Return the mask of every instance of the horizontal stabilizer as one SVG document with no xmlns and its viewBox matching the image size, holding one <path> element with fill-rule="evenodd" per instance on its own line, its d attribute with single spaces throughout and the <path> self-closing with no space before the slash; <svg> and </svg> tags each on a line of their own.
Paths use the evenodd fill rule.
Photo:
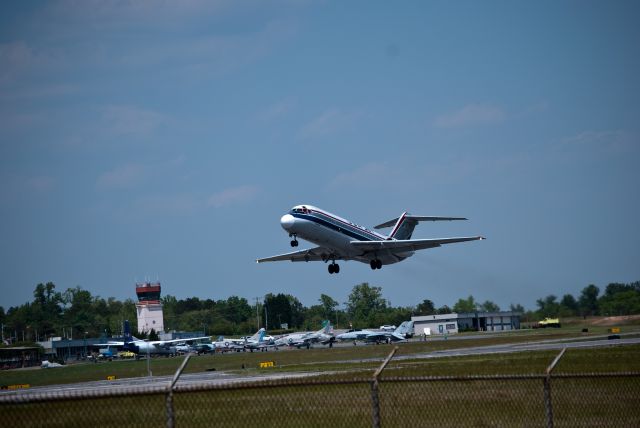
<svg viewBox="0 0 640 428">
<path fill-rule="evenodd" d="M 442 221 L 463 220 L 467 220 L 467 218 L 457 217 L 427 216 L 423 216 L 405 215 L 403 219 L 417 222 L 424 221 Z M 401 217 L 397 217 L 393 219 L 383 223 L 374 227 L 374 229 L 382 229 L 394 226 L 398 221 Z"/>
</svg>

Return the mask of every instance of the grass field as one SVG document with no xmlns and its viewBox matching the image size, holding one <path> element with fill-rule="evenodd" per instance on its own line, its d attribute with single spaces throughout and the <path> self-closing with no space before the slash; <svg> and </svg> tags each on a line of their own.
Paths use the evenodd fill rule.
<svg viewBox="0 0 640 428">
<path fill-rule="evenodd" d="M 380 362 L 365 360 L 385 358 L 393 345 L 360 345 L 329 348 L 320 346 L 307 350 L 286 350 L 252 353 L 248 352 L 193 356 L 184 373 L 196 373 L 214 369 L 218 371 L 236 371 L 248 374 L 258 374 L 266 369 L 257 369 L 260 361 L 275 361 L 276 367 L 267 370 L 283 372 L 374 370 Z M 119 379 L 123 378 L 147 376 L 147 361 L 124 360 L 108 362 L 72 364 L 62 368 L 50 369 L 33 368 L 4 371 L 0 372 L 0 385 L 25 384 L 40 386 L 101 380 L 113 375 Z M 400 344 L 397 356 L 408 356 L 438 351 L 483 346 L 560 339 L 566 340 L 592 338 L 606 334 L 606 328 L 591 329 L 588 334 L 580 333 L 581 325 L 571 328 L 519 331 L 496 335 L 476 336 L 463 340 L 437 340 L 425 342 L 416 341 Z M 513 373 L 541 373 L 555 352 L 535 354 L 544 356 L 537 359 L 524 358 L 531 361 L 531 365 L 510 365 L 511 357 L 480 356 L 468 358 L 475 364 L 457 363 L 462 358 L 424 360 L 419 364 L 431 371 L 422 374 L 471 374 L 479 370 L 486 374 L 494 370 L 521 370 Z M 632 370 L 640 370 L 640 366 L 625 358 L 596 361 L 585 361 L 584 365 L 567 365 L 567 370 L 574 366 L 576 371 L 609 371 Z M 183 361 L 181 357 L 169 358 L 152 358 L 150 365 L 154 376 L 172 375 Z M 390 367 L 405 366 L 407 362 L 392 363 Z M 564 368 L 567 354 L 559 368 Z M 489 365 L 476 364 L 486 360 Z M 515 355 L 528 355 L 523 353 Z"/>
</svg>

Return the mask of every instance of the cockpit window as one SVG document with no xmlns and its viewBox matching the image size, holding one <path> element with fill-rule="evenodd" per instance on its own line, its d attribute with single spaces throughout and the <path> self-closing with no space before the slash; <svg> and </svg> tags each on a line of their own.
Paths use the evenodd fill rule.
<svg viewBox="0 0 640 428">
<path fill-rule="evenodd" d="M 308 214 L 309 212 L 309 210 L 305 207 L 304 206 L 301 208 L 296 208 L 292 209 L 292 212 L 295 213 L 304 214 Z"/>
</svg>

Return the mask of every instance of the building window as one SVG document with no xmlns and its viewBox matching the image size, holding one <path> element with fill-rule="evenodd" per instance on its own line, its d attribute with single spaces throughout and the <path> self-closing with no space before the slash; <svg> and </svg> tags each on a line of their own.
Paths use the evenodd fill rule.
<svg viewBox="0 0 640 428">
<path fill-rule="evenodd" d="M 449 330 L 454 330 L 456 329 L 456 325 L 452 323 L 450 324 L 446 324 L 446 329 Z"/>
</svg>

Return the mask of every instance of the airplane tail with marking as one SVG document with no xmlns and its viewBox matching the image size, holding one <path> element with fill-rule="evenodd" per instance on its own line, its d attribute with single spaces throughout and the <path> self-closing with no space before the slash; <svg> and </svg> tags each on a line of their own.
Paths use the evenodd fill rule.
<svg viewBox="0 0 640 428">
<path fill-rule="evenodd" d="M 414 325 L 414 321 L 405 321 L 400 324 L 400 325 L 393 333 L 397 335 L 399 335 L 403 337 L 407 337 L 407 334 L 411 334 L 413 333 Z"/>
<path fill-rule="evenodd" d="M 262 341 L 264 337 L 266 332 L 265 328 L 260 328 L 255 334 L 248 338 L 245 338 L 245 343 L 249 341 L 261 342 Z"/>
<path fill-rule="evenodd" d="M 133 336 L 131 334 L 130 325 L 129 320 L 125 320 L 124 323 L 124 342 L 126 343 L 133 342 L 134 340 Z"/>
<path fill-rule="evenodd" d="M 415 228 L 418 222 L 414 220 L 407 219 L 409 213 L 405 212 L 397 220 L 397 221 L 388 237 L 388 239 L 406 240 L 410 239 Z"/>
<path fill-rule="evenodd" d="M 467 220 L 466 218 L 456 217 L 424 216 L 415 216 L 408 213 L 404 212 L 400 217 L 393 219 L 374 227 L 376 229 L 381 229 L 393 226 L 391 233 L 387 237 L 388 240 L 408 240 L 410 239 L 417 224 L 422 221 L 442 221 L 463 220 Z"/>
<path fill-rule="evenodd" d="M 331 324 L 330 320 L 324 320 L 322 324 L 322 328 L 316 333 L 332 334 L 333 332 L 333 327 Z"/>
</svg>

